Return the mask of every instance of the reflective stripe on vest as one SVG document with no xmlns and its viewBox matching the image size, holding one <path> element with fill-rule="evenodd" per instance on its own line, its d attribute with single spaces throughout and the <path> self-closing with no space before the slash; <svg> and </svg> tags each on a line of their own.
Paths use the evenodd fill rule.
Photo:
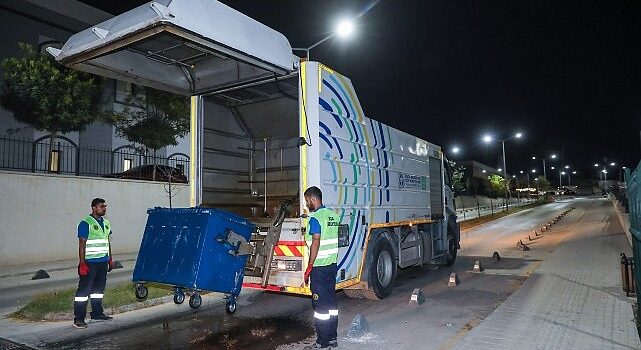
<svg viewBox="0 0 641 350">
<path fill-rule="evenodd" d="M 108 220 L 103 218 L 103 229 L 98 222 L 93 216 L 89 215 L 82 220 L 89 225 L 89 234 L 86 242 L 85 259 L 93 259 L 105 257 L 109 254 L 109 244 L 110 224 Z"/>
<path fill-rule="evenodd" d="M 316 218 L 320 224 L 321 230 L 321 239 L 318 254 L 314 262 L 314 266 L 327 266 L 337 262 L 338 246 L 338 230 L 340 223 L 340 217 L 333 211 L 327 208 L 321 208 L 310 214 L 310 218 Z M 306 234 L 305 238 L 308 248 L 311 248 L 312 234 Z M 306 232 L 310 232 L 309 220 L 308 220 Z"/>
</svg>

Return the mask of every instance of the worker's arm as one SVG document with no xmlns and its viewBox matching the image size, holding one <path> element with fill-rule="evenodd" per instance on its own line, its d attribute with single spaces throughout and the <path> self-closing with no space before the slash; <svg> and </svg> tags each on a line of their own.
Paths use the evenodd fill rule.
<svg viewBox="0 0 641 350">
<path fill-rule="evenodd" d="M 319 234 L 313 234 L 312 237 L 312 241 L 310 249 L 309 256 L 308 266 L 313 266 L 313 265 L 318 254 L 319 248 L 320 247 L 321 235 Z"/>
<path fill-rule="evenodd" d="M 85 262 L 85 257 L 86 245 L 87 239 L 82 237 L 79 237 L 79 260 L 80 264 L 84 264 Z"/>
</svg>

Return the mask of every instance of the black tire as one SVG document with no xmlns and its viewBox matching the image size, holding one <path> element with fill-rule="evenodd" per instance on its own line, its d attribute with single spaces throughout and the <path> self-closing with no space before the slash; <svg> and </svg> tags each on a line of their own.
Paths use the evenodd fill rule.
<svg viewBox="0 0 641 350">
<path fill-rule="evenodd" d="M 453 235 L 449 234 L 448 235 L 448 250 L 446 254 L 447 258 L 445 265 L 449 267 L 453 265 L 456 259 L 457 255 L 458 245 Z"/>
<path fill-rule="evenodd" d="M 230 297 L 227 301 L 225 310 L 227 314 L 231 314 L 235 313 L 237 308 L 237 304 L 235 298 Z"/>
<path fill-rule="evenodd" d="M 173 299 L 175 304 L 179 304 L 178 305 L 183 303 L 185 299 L 185 295 L 183 291 L 182 290 L 178 290 L 174 292 L 174 297 Z"/>
<path fill-rule="evenodd" d="M 136 286 L 135 291 L 135 295 L 138 300 L 138 301 L 142 301 L 146 299 L 148 295 L 148 291 L 147 287 L 141 284 L 140 284 Z"/>
<path fill-rule="evenodd" d="M 189 300 L 189 306 L 193 309 L 197 309 L 201 306 L 202 302 L 202 298 L 201 297 L 198 293 L 193 293 L 195 294 L 192 294 Z"/>
<path fill-rule="evenodd" d="M 393 289 L 393 283 L 396 277 L 397 267 L 394 251 L 388 239 L 384 237 L 378 237 L 372 251 L 372 262 L 369 269 L 370 283 L 370 288 L 378 299 L 383 299 L 390 295 Z"/>
</svg>

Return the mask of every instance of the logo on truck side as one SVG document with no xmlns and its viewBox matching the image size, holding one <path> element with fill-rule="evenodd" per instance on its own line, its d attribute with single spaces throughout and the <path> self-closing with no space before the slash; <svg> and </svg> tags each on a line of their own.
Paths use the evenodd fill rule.
<svg viewBox="0 0 641 350">
<path fill-rule="evenodd" d="M 415 189 L 426 190 L 427 188 L 427 180 L 426 176 L 412 175 L 414 174 L 399 173 L 398 187 L 401 188 Z"/>
</svg>

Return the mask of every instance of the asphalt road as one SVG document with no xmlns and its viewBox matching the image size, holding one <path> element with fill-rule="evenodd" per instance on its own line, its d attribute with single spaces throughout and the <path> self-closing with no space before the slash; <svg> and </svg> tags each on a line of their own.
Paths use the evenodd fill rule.
<svg viewBox="0 0 641 350">
<path fill-rule="evenodd" d="M 463 232 L 459 257 L 453 267 L 432 270 L 421 268 L 409 268 L 399 273 L 392 296 L 382 301 L 356 300 L 349 299 L 342 293 L 337 293 L 340 312 L 339 339 L 341 349 L 450 349 L 469 331 L 477 325 L 521 286 L 529 275 L 563 238 L 562 227 L 575 224 L 593 200 L 579 200 L 575 202 L 568 200 L 530 209 Z M 110 349 L 133 348 L 176 349 L 298 349 L 313 339 L 312 316 L 310 300 L 302 297 L 265 293 L 243 293 L 239 301 L 238 311 L 232 316 L 226 315 L 222 304 L 213 304 L 196 312 L 183 312 L 176 314 L 153 315 L 132 326 L 118 327 L 106 334 L 82 336 L 78 333 L 81 339 L 45 342 L 44 347 L 59 349 Z M 525 242 L 533 248 L 526 252 L 516 249 L 516 241 L 527 238 L 527 234 L 574 204 L 578 205 L 575 210 L 543 237 Z M 349 339 L 345 336 L 351 320 L 357 314 L 365 315 L 370 325 L 370 334 L 358 339 Z M 419 306 L 407 305 L 413 288 L 420 288 L 425 294 L 426 302 Z M 476 260 L 480 260 L 487 268 L 486 273 L 479 274 L 470 272 Z M 451 289 L 447 284 L 451 271 L 458 274 L 460 285 Z M 496 250 L 504 258 L 499 262 L 492 261 L 491 255 Z M 89 324 L 93 329 L 99 325 Z"/>
</svg>

